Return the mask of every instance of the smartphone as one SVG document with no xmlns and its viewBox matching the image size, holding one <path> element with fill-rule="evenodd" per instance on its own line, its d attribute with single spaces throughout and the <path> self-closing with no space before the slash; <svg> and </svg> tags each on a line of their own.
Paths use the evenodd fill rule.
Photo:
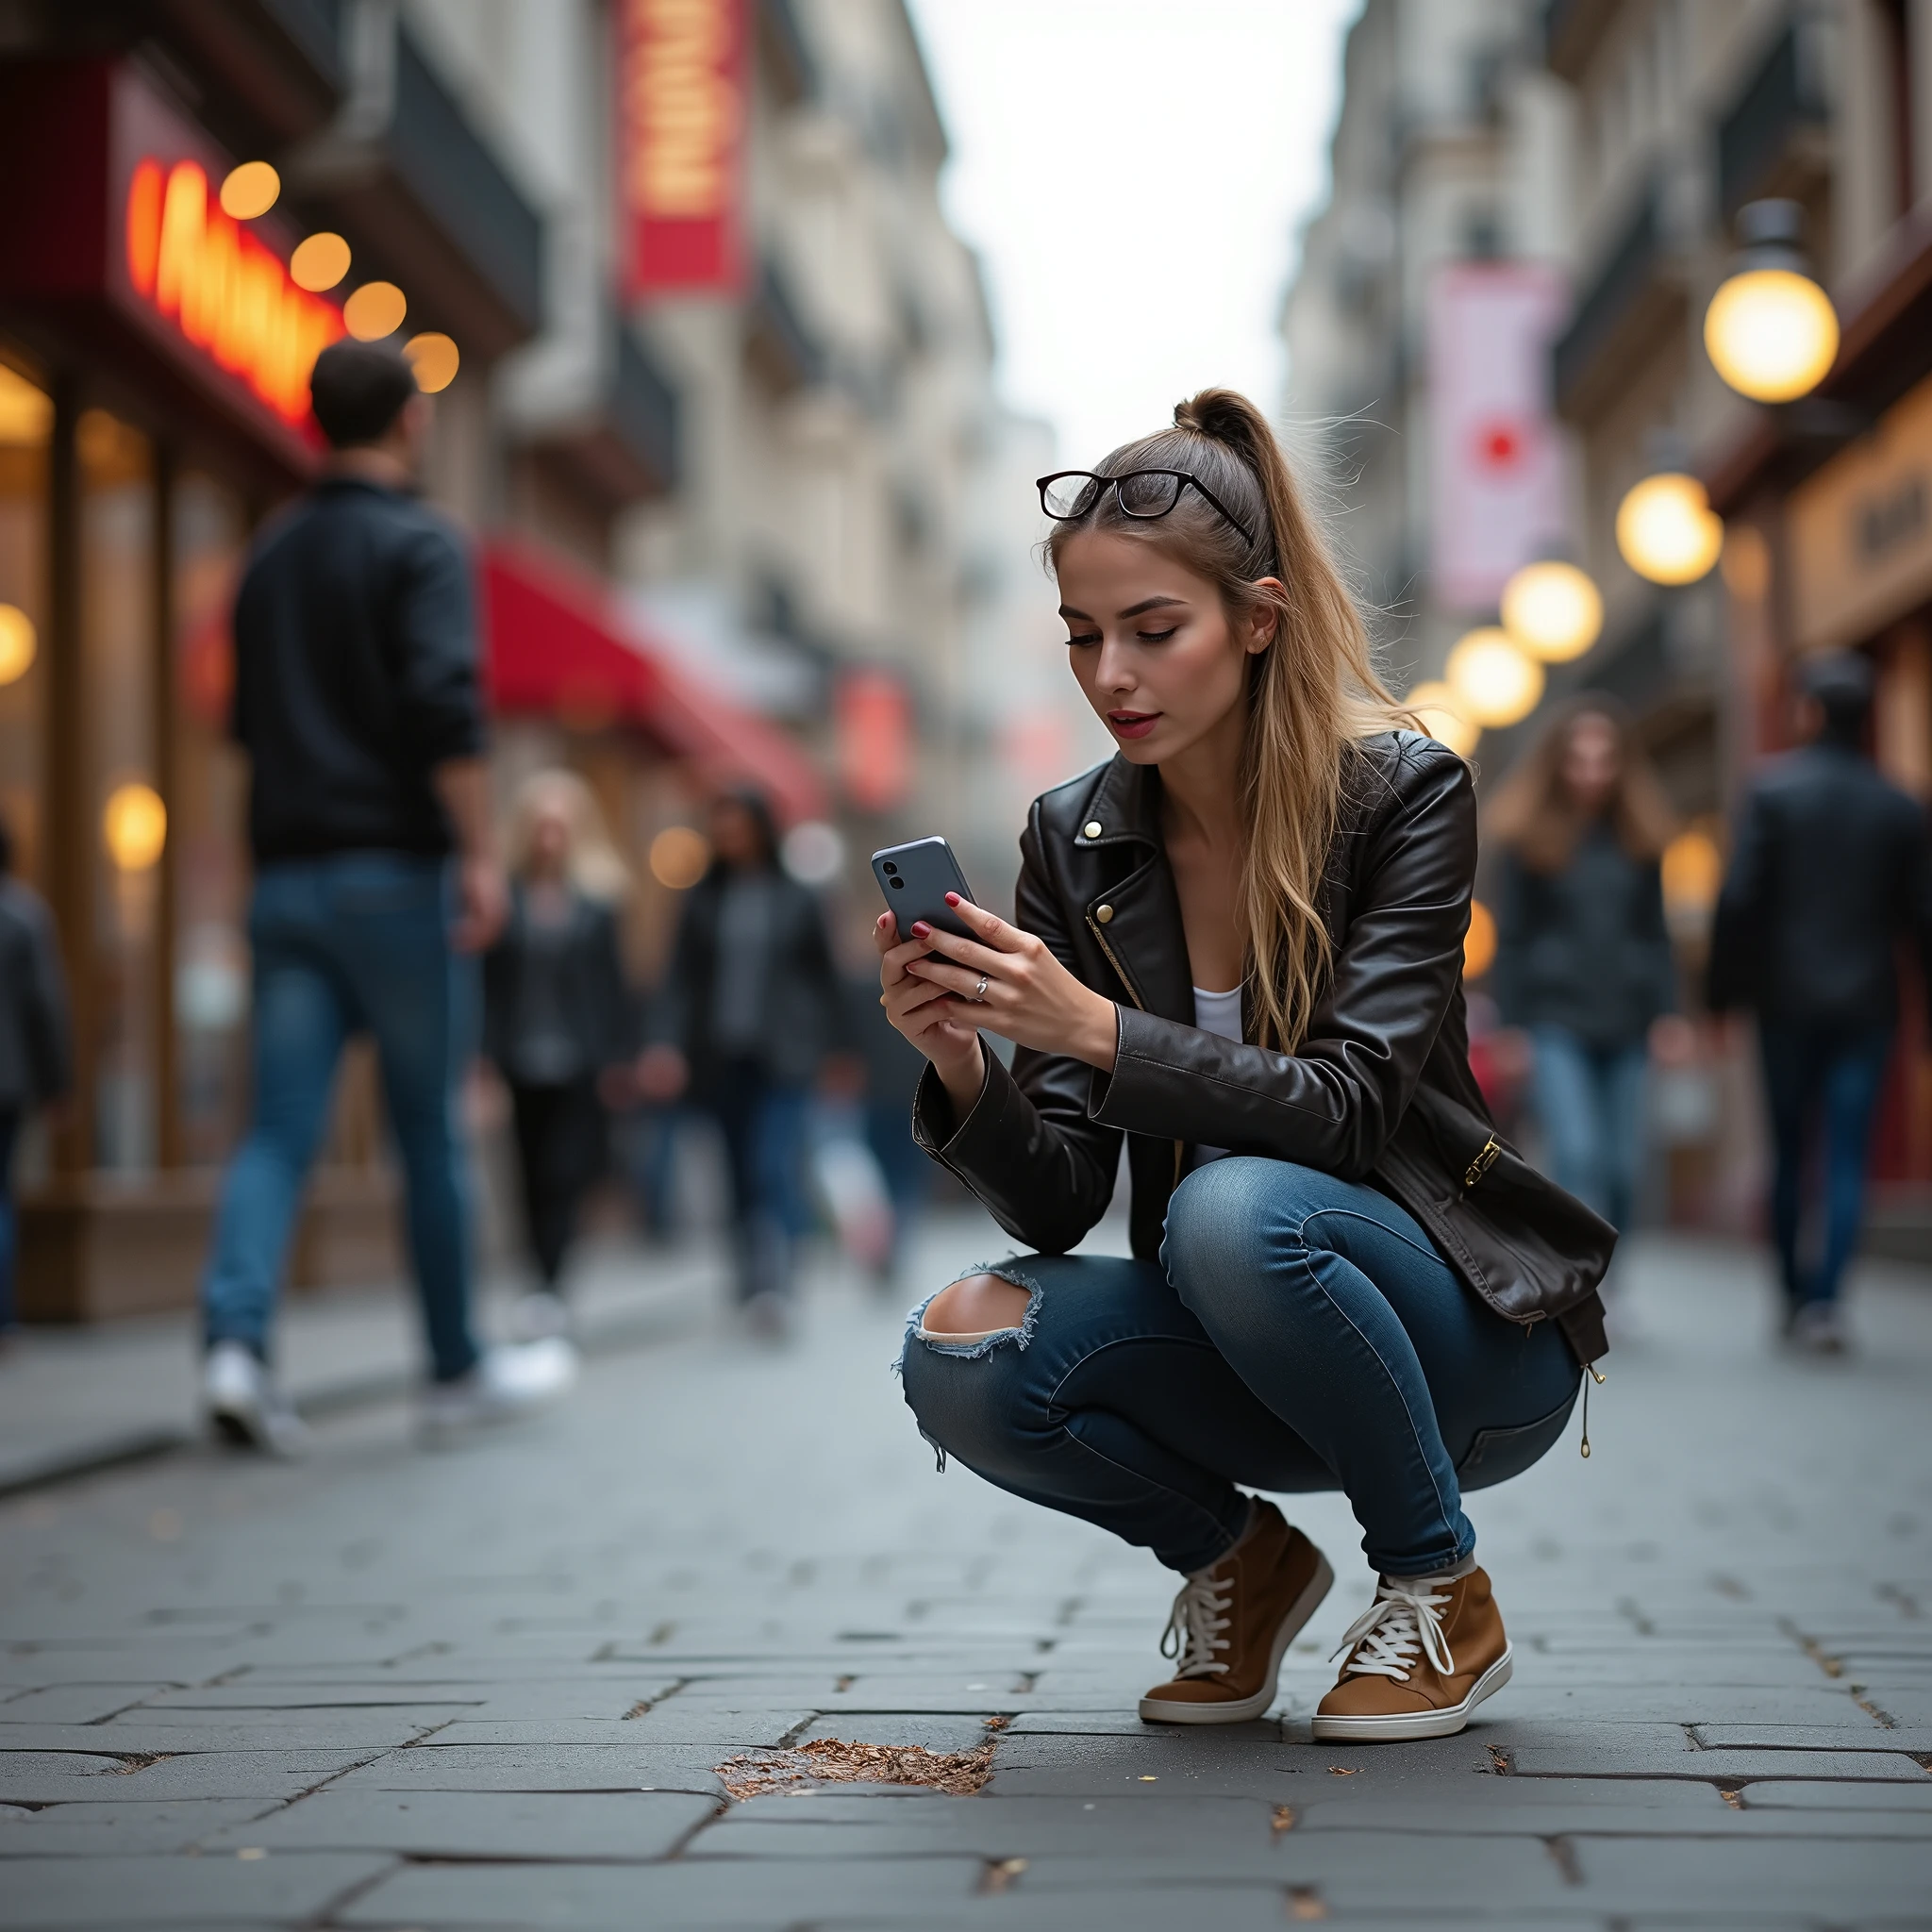
<svg viewBox="0 0 1932 1932">
<path fill-rule="evenodd" d="M 973 893 L 944 837 L 934 836 L 874 852 L 871 864 L 889 908 L 893 913 L 899 940 L 910 940 L 915 920 L 960 937 L 973 938 L 971 931 L 945 899 L 949 891 L 972 902 Z"/>
</svg>

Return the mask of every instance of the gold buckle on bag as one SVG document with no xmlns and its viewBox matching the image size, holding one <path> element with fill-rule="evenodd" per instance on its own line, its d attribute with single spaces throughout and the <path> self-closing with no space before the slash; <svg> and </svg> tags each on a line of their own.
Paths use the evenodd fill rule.
<svg viewBox="0 0 1932 1932">
<path fill-rule="evenodd" d="M 1484 1176 L 1499 1157 L 1502 1150 L 1500 1142 L 1492 1134 L 1471 1162 L 1465 1173 L 1462 1183 L 1465 1189 L 1474 1188 Z"/>
</svg>

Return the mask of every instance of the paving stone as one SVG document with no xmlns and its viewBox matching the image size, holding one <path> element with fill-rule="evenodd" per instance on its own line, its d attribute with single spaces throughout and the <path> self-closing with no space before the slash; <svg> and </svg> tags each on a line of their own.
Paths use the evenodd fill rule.
<svg viewBox="0 0 1932 1932">
<path fill-rule="evenodd" d="M 208 1799 L 232 1798 L 291 1799 L 366 1759 L 370 1753 L 253 1751 L 187 1755 L 142 1763 L 116 1759 L 97 1760 L 72 1754 L 0 1754 L 0 1800 L 16 1791 L 25 1803 L 122 1802 L 131 1798 Z M 110 1768 L 102 1774 L 61 1773 L 57 1767 L 62 1763 L 86 1765 L 102 1762 Z M 17 1757 L 51 1767 L 44 1771 L 12 1772 L 8 1763 Z"/>
<path fill-rule="evenodd" d="M 441 1744 L 555 1745 L 595 1745 L 623 1742 L 715 1745 L 721 1752 L 778 1744 L 816 1717 L 811 1708 L 741 1710 L 673 1701 L 648 1710 L 636 1720 L 517 1721 L 457 1720 L 436 1731 L 436 1741 Z"/>
<path fill-rule="evenodd" d="M 1856 1812 L 1903 1810 L 1932 1815 L 1932 1777 L 1917 1784 L 1901 1783 L 1865 1784 L 1823 1781 L 1813 1782 L 1801 1779 L 1750 1783 L 1740 1788 L 1746 1809 L 1841 1810 Z"/>
<path fill-rule="evenodd" d="M 414 1709 L 405 1717 L 384 1712 L 306 1712 L 297 1724 L 286 1714 L 262 1713 L 263 1723 L 146 1723 L 134 1719 L 98 1725 L 21 1725 L 0 1732 L 0 1745 L 19 1751 L 70 1751 L 141 1757 L 194 1753 L 220 1753 L 337 1747 L 347 1753 L 392 1748 L 443 1727 L 448 1719 L 439 1714 L 422 1722 Z"/>
<path fill-rule="evenodd" d="M 1624 1749 L 1612 1740 L 1594 1738 L 1571 1744 L 1547 1743 L 1507 1747 L 1510 1772 L 1517 1776 L 1591 1776 L 1690 1777 L 1718 1781 L 1783 1777 L 1921 1781 L 1928 1774 L 1906 1754 L 1853 1750 L 1812 1753 L 1744 1749 L 1687 1750 L 1679 1755 L 1639 1744 Z"/>
<path fill-rule="evenodd" d="M 0 1858 L 118 1856 L 183 1851 L 224 1825 L 243 1824 L 263 1816 L 274 1807 L 258 1798 L 236 1800 L 160 1800 L 48 1805 L 44 1809 L 21 1813 L 0 1825 Z"/>
<path fill-rule="evenodd" d="M 715 1747 L 662 1745 L 508 1746 L 430 1744 L 387 1754 L 331 1781 L 330 1790 L 425 1790 L 594 1791 L 678 1790 L 722 1795 L 724 1788 L 713 1768 L 720 1756 Z"/>
<path fill-rule="evenodd" d="M 0 1707 L 0 1750 L 8 1747 L 8 1726 L 18 1724 L 95 1724 L 172 1688 L 163 1684 L 118 1684 L 69 1683 L 41 1687 Z"/>
<path fill-rule="evenodd" d="M 1765 1839 L 1719 1843 L 1647 1838 L 1616 1839 L 1579 1837 L 1570 1840 L 1585 1897 L 1602 1909 L 1621 1915 L 1640 1911 L 1681 1914 L 1688 1898 L 1721 1898 L 1725 1912 L 1741 1916 L 1756 1911 L 1807 1914 L 1829 1923 L 1892 1913 L 1926 1914 L 1929 1860 L 1924 1845 L 1878 1840 L 1848 1841 Z"/>
<path fill-rule="evenodd" d="M 332 1903 L 362 1888 L 394 1863 L 386 1857 L 334 1853 L 291 1855 L 249 1860 L 227 1857 L 26 1858 L 9 1862 L 0 1892 L 0 1927 L 42 1928 L 101 1927 L 116 1924 L 206 1926 L 245 1923 L 307 1924 L 325 1916 Z M 138 1905 L 138 1918 L 126 1916 Z"/>
<path fill-rule="evenodd" d="M 1800 1751 L 1863 1751 L 1875 1748 L 1922 1755 L 1932 1754 L 1932 1726 L 1885 1728 L 1874 1724 L 1868 1726 L 1747 1724 L 1717 1724 L 1693 1725 L 1694 1739 L 1703 1749 L 1757 1748 Z"/>
<path fill-rule="evenodd" d="M 388 1850 L 418 1857 L 518 1859 L 622 1859 L 639 1861 L 663 1857 L 717 1810 L 717 1800 L 687 1793 L 572 1793 L 325 1790 L 288 1807 L 267 1821 L 214 1832 L 207 1841 L 210 1853 L 246 1843 L 276 1850 Z"/>
<path fill-rule="evenodd" d="M 772 1928 L 861 1915 L 874 1925 L 918 1926 L 934 1906 L 971 1898 L 986 1869 L 977 1858 L 927 1858 L 841 1863 L 829 1860 L 680 1861 L 647 1867 L 557 1864 L 537 1867 L 408 1867 L 375 1886 L 335 1915 L 341 1925 L 492 1928 L 564 1926 L 575 1932 L 638 1932 L 639 1927 Z"/>
<path fill-rule="evenodd" d="M 842 1713 L 833 1709 L 820 1716 L 807 1727 L 798 1741 L 829 1738 L 897 1747 L 918 1746 L 937 1754 L 971 1751 L 1005 1735 L 988 1728 L 984 1719 L 928 1713 Z"/>
</svg>

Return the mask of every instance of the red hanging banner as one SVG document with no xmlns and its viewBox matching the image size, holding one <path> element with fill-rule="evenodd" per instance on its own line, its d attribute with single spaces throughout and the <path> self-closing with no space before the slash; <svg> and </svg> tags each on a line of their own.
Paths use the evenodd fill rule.
<svg viewBox="0 0 1932 1932">
<path fill-rule="evenodd" d="M 618 82 L 619 199 L 625 291 L 632 299 L 673 292 L 736 292 L 743 286 L 743 168 L 749 88 L 747 0 L 620 0 Z"/>
</svg>

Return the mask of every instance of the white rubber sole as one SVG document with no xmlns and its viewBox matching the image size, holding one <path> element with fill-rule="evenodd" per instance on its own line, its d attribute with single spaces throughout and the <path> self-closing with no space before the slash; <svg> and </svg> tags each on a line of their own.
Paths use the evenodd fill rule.
<svg viewBox="0 0 1932 1932">
<path fill-rule="evenodd" d="M 1138 1707 L 1142 1722 L 1187 1724 L 1224 1724 L 1251 1721 L 1263 1715 L 1275 1699 L 1280 1664 L 1290 1643 L 1314 1614 L 1333 1586 L 1334 1574 L 1326 1558 L 1318 1553 L 1318 1566 L 1312 1578 L 1287 1612 L 1276 1630 L 1263 1687 L 1251 1696 L 1235 1702 L 1212 1705 L 1185 1703 L 1143 1696 Z"/>
<path fill-rule="evenodd" d="M 1505 1653 L 1477 1679 L 1468 1695 L 1457 1705 L 1434 1710 L 1381 1716 L 1314 1716 L 1311 1736 L 1318 1741 L 1391 1741 L 1449 1736 L 1462 1731 L 1476 1707 L 1509 1682 L 1512 1673 L 1512 1649 L 1506 1643 Z"/>
</svg>

